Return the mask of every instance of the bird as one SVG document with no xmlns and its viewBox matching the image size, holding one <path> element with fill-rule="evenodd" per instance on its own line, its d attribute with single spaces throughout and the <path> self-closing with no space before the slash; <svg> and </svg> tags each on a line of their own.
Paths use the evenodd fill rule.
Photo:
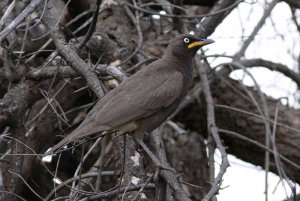
<svg viewBox="0 0 300 201">
<path fill-rule="evenodd" d="M 93 108 L 88 113 L 82 123 L 74 130 L 48 151 L 47 150 L 46 155 L 53 154 L 68 144 L 85 138 L 100 132 L 107 131 L 120 131 L 132 133 L 136 139 L 140 142 L 143 148 L 146 148 L 142 141 L 144 134 L 149 133 L 165 121 L 176 109 L 181 101 L 187 93 L 193 81 L 192 61 L 197 51 L 202 47 L 215 42 L 210 39 L 200 39 L 192 35 L 186 34 L 181 34 L 170 40 L 168 45 L 161 58 L 151 63 L 132 75 L 118 86 L 109 92 L 95 104 Z"/>
</svg>

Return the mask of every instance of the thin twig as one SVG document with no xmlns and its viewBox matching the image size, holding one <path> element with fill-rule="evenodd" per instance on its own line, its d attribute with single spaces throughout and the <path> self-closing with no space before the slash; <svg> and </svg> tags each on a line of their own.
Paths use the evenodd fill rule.
<svg viewBox="0 0 300 201">
<path fill-rule="evenodd" d="M 74 174 L 74 177 L 77 177 L 79 172 L 80 172 L 82 165 L 88 157 L 92 152 L 97 145 L 101 142 L 102 138 L 103 137 L 99 137 L 96 141 L 88 151 L 83 157 L 79 165 L 78 165 L 76 170 Z M 77 189 L 76 187 L 75 189 L 75 179 L 74 182 L 72 184 L 72 189 L 78 190 Z M 73 196 L 74 190 L 72 190 L 70 194 L 70 198 L 74 197 Z"/>
<path fill-rule="evenodd" d="M 89 196 L 79 200 L 80 201 L 84 201 L 97 200 L 105 198 L 109 198 L 118 194 L 120 190 L 121 194 L 122 193 L 126 191 L 127 192 L 139 190 L 139 189 L 143 187 L 145 188 L 143 189 L 155 190 L 156 187 L 155 184 L 151 183 L 149 184 L 148 184 L 144 187 L 144 184 L 139 184 L 135 186 L 131 186 L 127 188 L 126 186 L 116 190 L 105 193 L 102 193 L 97 195 Z"/>
<path fill-rule="evenodd" d="M 36 10 L 36 9 L 40 4 L 42 0 L 32 0 L 29 5 L 27 5 L 25 9 L 7 26 L 4 30 L 0 32 L 0 44 L 5 39 L 7 35 L 13 31 L 23 20 L 33 12 Z"/>
<path fill-rule="evenodd" d="M 222 133 L 233 136 L 242 140 L 250 143 L 260 148 L 273 154 L 274 154 L 274 151 L 270 148 L 266 147 L 265 145 L 260 143 L 241 134 L 236 132 L 224 129 L 218 128 L 219 132 Z M 299 165 L 280 154 L 279 155 L 279 156 L 281 159 L 282 160 L 294 167 L 300 170 L 300 165 Z"/>
<path fill-rule="evenodd" d="M 210 91 L 209 84 L 205 70 L 204 66 L 203 65 L 205 64 L 200 63 L 200 62 L 199 58 L 196 58 L 195 61 L 200 75 L 207 106 L 207 122 L 208 130 L 210 134 L 213 138 L 216 144 L 216 146 L 219 150 L 221 154 L 222 161 L 220 166 L 220 170 L 212 184 L 211 187 L 210 191 L 207 193 L 203 199 L 203 201 L 208 201 L 215 196 L 216 193 L 219 189 L 222 182 L 223 175 L 225 174 L 227 167 L 229 167 L 229 163 L 227 155 L 225 148 L 222 144 L 221 140 L 219 136 L 217 127 L 215 121 L 215 115 L 212 96 Z"/>
<path fill-rule="evenodd" d="M 100 82 L 95 73 L 91 72 L 86 63 L 80 58 L 75 49 L 71 44 L 67 43 L 64 37 L 59 28 L 56 24 L 56 22 L 52 15 L 51 10 L 48 6 L 43 17 L 43 19 L 48 28 L 48 29 L 52 29 L 51 35 L 53 40 L 56 45 L 58 51 L 64 58 L 72 67 L 73 68 L 83 76 L 90 87 L 95 93 L 98 97 L 99 98 L 103 97 L 104 95 Z"/>
<path fill-rule="evenodd" d="M 133 14 L 131 10 L 125 4 L 124 8 L 127 14 L 133 23 L 135 24 L 137 32 L 139 37 L 138 46 L 126 59 L 124 59 L 120 65 L 122 65 L 126 63 L 128 61 L 139 52 L 143 45 L 143 35 L 140 24 L 139 13 L 136 9 L 135 13 L 135 17 Z M 136 6 L 136 1 L 134 0 L 134 6 Z"/>
<path fill-rule="evenodd" d="M 96 8 L 93 15 L 92 20 L 92 21 L 89 28 L 87 33 L 84 38 L 78 46 L 78 49 L 81 49 L 88 41 L 92 35 L 95 29 L 99 13 L 100 8 L 100 4 L 101 2 L 102 1 L 98 0 L 96 2 Z"/>
<path fill-rule="evenodd" d="M 270 16 L 271 12 L 275 6 L 276 6 L 279 1 L 280 0 L 274 0 L 265 8 L 264 13 L 260 20 L 255 27 L 250 35 L 245 41 L 240 50 L 235 54 L 234 59 L 235 60 L 239 60 L 245 53 L 247 49 L 251 43 L 254 39 L 258 32 L 262 27 L 264 24 L 266 19 Z"/>
<path fill-rule="evenodd" d="M 32 192 L 39 198 L 42 200 L 45 200 L 35 191 L 34 190 L 27 182 L 19 173 L 16 173 L 10 170 L 7 170 L 8 172 L 16 176 L 21 179 L 24 183 L 31 191 Z"/>
<path fill-rule="evenodd" d="M 240 3 L 244 1 L 245 0 L 237 0 L 239 1 L 235 1 L 234 3 L 227 7 L 219 10 L 215 12 L 207 14 L 199 15 L 182 15 L 166 14 L 162 14 L 158 12 L 156 12 L 139 7 L 136 6 L 124 1 L 123 3 L 134 9 L 138 10 L 142 12 L 154 15 L 158 15 L 162 17 L 177 18 L 183 18 L 187 19 L 200 18 L 217 15 L 221 13 L 223 13 L 235 7 Z"/>
<path fill-rule="evenodd" d="M 65 181 L 64 181 L 53 189 L 52 190 L 47 196 L 45 199 L 46 201 L 51 199 L 50 198 L 54 195 L 55 191 L 56 192 L 62 188 L 66 186 L 68 187 L 70 187 L 66 185 L 70 183 L 71 183 L 75 180 L 79 180 L 80 178 L 83 179 L 91 177 L 97 177 L 98 173 L 99 172 L 93 172 L 91 173 L 87 173 L 83 174 L 80 176 L 73 177 Z M 114 174 L 114 172 L 112 171 L 103 171 L 102 173 L 101 171 L 101 176 L 113 176 Z"/>
</svg>

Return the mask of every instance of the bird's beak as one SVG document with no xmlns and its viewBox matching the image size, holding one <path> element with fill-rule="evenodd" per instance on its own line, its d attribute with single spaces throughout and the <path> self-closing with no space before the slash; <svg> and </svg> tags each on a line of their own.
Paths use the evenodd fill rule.
<svg viewBox="0 0 300 201">
<path fill-rule="evenodd" d="M 197 46 L 201 46 L 200 47 L 216 42 L 214 40 L 208 39 L 202 39 L 201 41 L 197 41 L 193 42 L 187 46 L 189 47 L 187 48 L 192 48 Z"/>
</svg>

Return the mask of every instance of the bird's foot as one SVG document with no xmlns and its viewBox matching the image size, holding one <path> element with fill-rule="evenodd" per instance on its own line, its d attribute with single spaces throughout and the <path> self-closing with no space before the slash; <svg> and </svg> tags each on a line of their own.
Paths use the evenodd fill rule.
<svg viewBox="0 0 300 201">
<path fill-rule="evenodd" d="M 167 164 L 163 164 L 161 163 L 157 165 L 156 163 L 156 168 L 157 168 L 170 171 L 174 173 L 176 173 L 176 170 Z"/>
<path fill-rule="evenodd" d="M 173 172 L 175 174 L 176 174 L 176 170 L 167 164 L 163 164 L 159 162 L 157 165 L 155 162 L 155 164 L 156 167 L 155 172 L 153 177 L 154 181 L 158 181 L 159 179 L 159 174 L 161 170 L 165 170 Z"/>
<path fill-rule="evenodd" d="M 154 181 L 157 182 L 159 181 L 159 174 L 162 169 L 165 170 L 173 172 L 175 174 L 176 174 L 176 170 L 168 165 L 169 164 L 164 164 L 158 163 L 160 164 L 156 164 L 156 167 L 155 172 L 153 178 Z"/>
<path fill-rule="evenodd" d="M 144 143 L 142 140 L 137 140 L 138 143 L 148 155 L 152 160 L 154 163 L 156 168 L 154 176 L 154 180 L 158 180 L 158 176 L 160 172 L 161 169 L 171 171 L 174 173 L 176 173 L 175 169 L 169 166 L 169 164 L 165 163 L 161 163 L 158 158 L 154 155 Z"/>
</svg>

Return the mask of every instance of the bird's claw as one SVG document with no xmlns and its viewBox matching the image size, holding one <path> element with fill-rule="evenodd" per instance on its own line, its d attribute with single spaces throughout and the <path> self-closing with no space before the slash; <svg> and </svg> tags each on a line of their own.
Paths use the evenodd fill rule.
<svg viewBox="0 0 300 201">
<path fill-rule="evenodd" d="M 176 173 L 176 170 L 167 164 L 159 164 L 158 167 L 160 169 L 171 171 L 171 172 Z"/>
<path fill-rule="evenodd" d="M 156 164 L 156 169 L 154 175 L 154 181 L 158 181 L 159 179 L 159 174 L 162 169 L 165 170 L 173 172 L 175 174 L 176 174 L 176 170 L 168 165 L 169 164 L 164 164 L 158 163 L 160 164 Z"/>
</svg>

